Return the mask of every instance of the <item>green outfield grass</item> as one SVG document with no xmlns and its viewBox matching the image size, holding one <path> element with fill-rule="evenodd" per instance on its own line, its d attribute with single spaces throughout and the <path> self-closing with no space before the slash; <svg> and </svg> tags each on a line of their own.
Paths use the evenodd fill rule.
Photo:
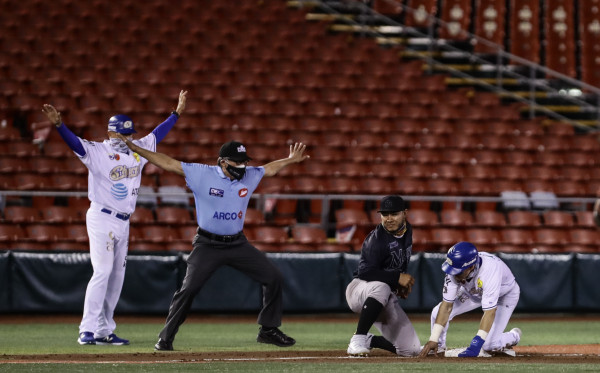
<svg viewBox="0 0 600 373">
<path fill-rule="evenodd" d="M 313 363 L 309 362 L 216 362 L 197 364 L 160 363 L 144 364 L 103 363 L 95 364 L 4 364 L 7 355 L 58 354 L 118 354 L 122 353 L 153 354 L 153 345 L 162 326 L 162 321 L 140 323 L 134 322 L 119 322 L 118 326 L 117 334 L 131 340 L 131 346 L 80 346 L 76 343 L 77 333 L 77 323 L 38 323 L 0 324 L 0 372 L 88 372 L 92 371 L 131 372 L 181 372 L 205 370 L 222 371 L 267 372 L 333 371 L 356 372 L 372 371 L 383 372 L 407 372 L 440 370 L 440 363 L 412 363 L 398 358 L 398 363 L 356 362 Z M 255 343 L 258 326 L 252 322 L 224 322 L 220 318 L 218 322 L 188 322 L 183 325 L 174 343 L 175 349 L 181 352 L 197 353 L 200 360 L 203 352 L 222 351 L 272 351 L 280 349 L 274 346 Z M 507 328 L 518 326 L 524 331 L 520 345 L 567 344 L 600 344 L 600 321 L 589 320 L 581 321 L 554 321 L 541 319 L 537 321 L 515 317 Z M 356 320 L 342 316 L 339 322 L 285 322 L 282 329 L 299 341 L 290 350 L 344 350 L 354 330 Z M 445 364 L 443 371 L 454 372 L 487 372 L 496 371 L 508 372 L 535 371 L 554 372 L 596 371 L 598 367 L 587 364 L 520 364 L 509 362 L 502 364 L 488 364 L 482 359 L 475 364 Z M 466 346 L 477 331 L 478 319 L 452 322 L 448 336 L 448 344 L 450 348 Z M 425 341 L 429 335 L 429 324 L 425 321 L 416 321 L 414 325 L 421 340 Z"/>
</svg>

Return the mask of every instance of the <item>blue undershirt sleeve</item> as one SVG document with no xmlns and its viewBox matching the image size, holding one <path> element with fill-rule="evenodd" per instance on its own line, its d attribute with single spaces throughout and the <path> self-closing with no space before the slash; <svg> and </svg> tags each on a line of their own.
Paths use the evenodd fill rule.
<svg viewBox="0 0 600 373">
<path fill-rule="evenodd" d="M 157 144 L 161 141 L 172 128 L 175 124 L 178 119 L 178 116 L 174 114 L 171 114 L 165 121 L 157 126 L 152 132 L 155 135 Z"/>
<path fill-rule="evenodd" d="M 86 152 L 79 139 L 63 122 L 57 129 L 58 132 L 68 146 L 76 153 L 81 157 L 85 156 Z"/>
</svg>

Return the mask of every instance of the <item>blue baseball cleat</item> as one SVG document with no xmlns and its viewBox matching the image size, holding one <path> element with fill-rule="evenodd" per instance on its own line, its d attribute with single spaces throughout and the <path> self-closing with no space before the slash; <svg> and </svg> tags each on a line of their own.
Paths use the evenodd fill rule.
<svg viewBox="0 0 600 373">
<path fill-rule="evenodd" d="M 91 332 L 81 332 L 77 341 L 80 345 L 94 345 L 96 344 L 96 340 L 94 338 L 94 334 Z"/>
<path fill-rule="evenodd" d="M 129 345 L 129 340 L 124 339 L 120 338 L 115 334 L 114 333 L 102 338 L 97 338 L 95 339 L 95 343 L 99 345 L 113 345 L 117 346 L 124 345 Z"/>
</svg>

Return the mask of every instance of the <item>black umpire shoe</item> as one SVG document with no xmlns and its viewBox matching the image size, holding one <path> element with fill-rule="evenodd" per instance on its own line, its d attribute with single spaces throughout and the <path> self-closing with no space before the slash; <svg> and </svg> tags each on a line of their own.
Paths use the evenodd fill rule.
<svg viewBox="0 0 600 373">
<path fill-rule="evenodd" d="M 261 327 L 258 334 L 257 338 L 257 342 L 262 343 L 272 344 L 276 345 L 280 347 L 288 347 L 293 345 L 297 342 L 295 340 L 287 335 L 277 328 L 272 328 L 268 329 Z"/>
<path fill-rule="evenodd" d="M 159 339 L 154 348 L 159 351 L 171 351 L 173 350 L 173 346 L 172 342 L 169 342 L 162 339 Z"/>
</svg>

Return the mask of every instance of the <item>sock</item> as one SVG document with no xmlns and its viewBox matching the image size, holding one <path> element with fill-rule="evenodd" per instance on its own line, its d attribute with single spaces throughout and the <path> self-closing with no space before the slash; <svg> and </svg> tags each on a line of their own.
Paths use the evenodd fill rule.
<svg viewBox="0 0 600 373">
<path fill-rule="evenodd" d="M 386 350 L 395 354 L 397 353 L 394 345 L 382 336 L 373 336 L 371 340 L 371 345 L 370 347 L 374 348 L 378 348 Z"/>
<path fill-rule="evenodd" d="M 356 334 L 362 334 L 366 335 L 377 318 L 381 312 L 383 308 L 383 304 L 382 304 L 373 298 L 369 297 L 366 300 L 363 306 L 360 316 L 356 332 Z"/>
</svg>

